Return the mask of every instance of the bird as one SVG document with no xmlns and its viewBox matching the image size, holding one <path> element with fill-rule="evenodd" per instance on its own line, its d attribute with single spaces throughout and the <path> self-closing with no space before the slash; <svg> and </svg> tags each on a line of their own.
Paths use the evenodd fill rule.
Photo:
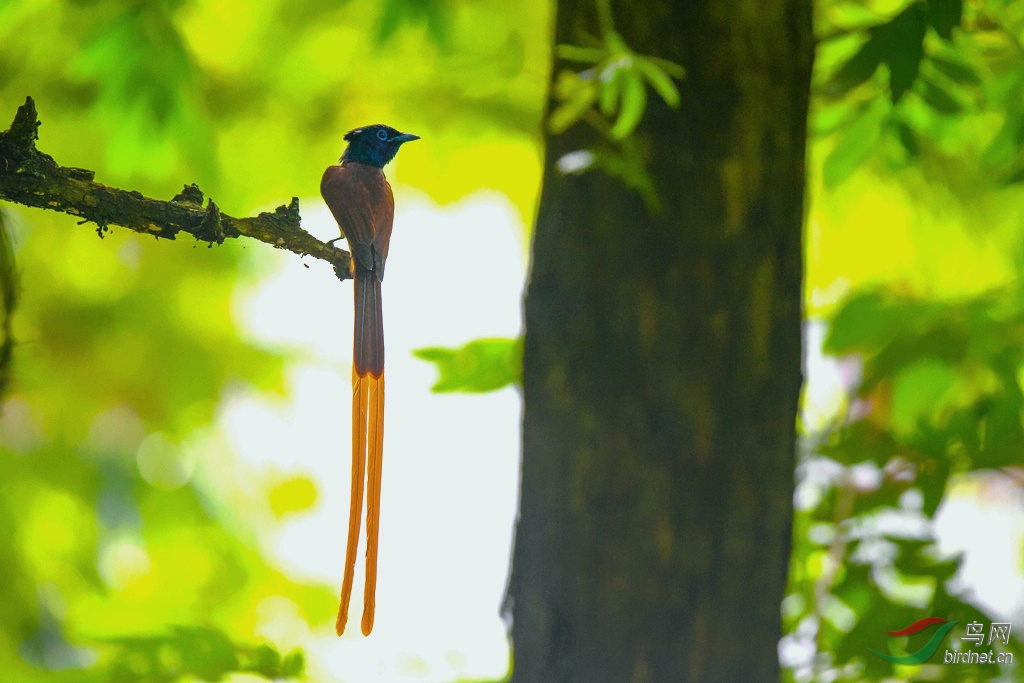
<svg viewBox="0 0 1024 683">
<path fill-rule="evenodd" d="M 404 143 L 419 139 L 417 135 L 401 132 L 387 125 L 376 124 L 350 130 L 343 138 L 348 144 L 338 164 L 329 166 L 321 177 L 321 193 L 351 250 L 350 273 L 354 282 L 354 315 L 352 429 L 352 480 L 345 567 L 335 631 L 341 637 L 346 627 L 360 531 L 364 478 L 367 477 L 367 514 L 366 575 L 361 632 L 367 637 L 373 629 L 376 589 L 384 415 L 384 350 L 381 287 L 394 218 L 394 196 L 383 170 Z"/>
</svg>

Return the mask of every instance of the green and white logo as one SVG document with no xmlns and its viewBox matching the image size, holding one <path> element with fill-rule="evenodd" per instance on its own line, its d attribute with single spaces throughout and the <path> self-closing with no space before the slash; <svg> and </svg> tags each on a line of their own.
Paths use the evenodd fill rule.
<svg viewBox="0 0 1024 683">
<path fill-rule="evenodd" d="M 950 622 L 940 617 L 928 617 L 919 620 L 902 629 L 894 631 L 885 631 L 891 636 L 899 637 L 913 635 L 931 627 L 936 624 L 943 624 L 933 635 L 925 645 L 915 652 L 906 655 L 896 656 L 881 653 L 869 648 L 872 653 L 892 663 L 904 665 L 918 665 L 923 663 L 933 656 L 945 635 L 959 622 L 955 621 Z"/>
</svg>

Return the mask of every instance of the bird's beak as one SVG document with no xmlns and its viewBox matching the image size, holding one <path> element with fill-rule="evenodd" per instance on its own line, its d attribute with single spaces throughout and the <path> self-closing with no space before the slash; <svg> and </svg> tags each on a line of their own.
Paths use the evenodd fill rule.
<svg viewBox="0 0 1024 683">
<path fill-rule="evenodd" d="M 395 136 L 389 141 L 403 143 L 411 141 L 420 139 L 420 137 L 414 134 L 408 133 L 402 133 Z"/>
</svg>

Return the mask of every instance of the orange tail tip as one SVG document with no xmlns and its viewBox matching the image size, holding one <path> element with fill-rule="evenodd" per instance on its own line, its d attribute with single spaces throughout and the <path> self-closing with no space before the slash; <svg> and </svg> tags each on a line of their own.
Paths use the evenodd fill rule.
<svg viewBox="0 0 1024 683">
<path fill-rule="evenodd" d="M 384 421 L 384 398 L 385 390 L 384 375 L 382 371 L 380 377 L 367 376 L 369 387 L 369 419 L 368 458 L 366 579 L 364 591 L 364 608 L 361 624 L 361 630 L 364 635 L 369 635 L 373 628 L 375 609 L 375 595 L 377 579 L 377 568 L 383 443 Z"/>
<path fill-rule="evenodd" d="M 367 447 L 366 432 L 370 383 L 353 369 L 352 382 L 353 389 L 352 404 L 352 456 L 351 487 L 349 521 L 344 575 L 339 607 L 336 623 L 336 632 L 339 637 L 343 634 L 346 626 L 354 578 L 355 565 L 360 531 Z"/>
</svg>

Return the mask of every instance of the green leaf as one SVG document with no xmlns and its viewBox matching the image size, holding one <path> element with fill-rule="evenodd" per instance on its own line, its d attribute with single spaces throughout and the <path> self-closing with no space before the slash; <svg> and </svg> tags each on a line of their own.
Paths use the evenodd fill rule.
<svg viewBox="0 0 1024 683">
<path fill-rule="evenodd" d="M 283 658 L 276 649 L 267 644 L 249 645 L 235 643 L 219 630 L 208 627 L 185 627 L 177 626 L 165 635 L 131 637 L 101 641 L 114 647 L 110 663 L 97 672 L 97 680 L 109 680 L 130 683 L 155 680 L 174 681 L 189 677 L 204 681 L 219 681 L 233 672 L 246 672 L 271 680 L 300 677 L 304 672 L 304 653 L 296 649 Z"/>
<path fill-rule="evenodd" d="M 925 12 L 919 3 L 915 3 L 899 14 L 888 24 L 876 29 L 875 34 L 883 44 L 884 58 L 890 69 L 890 81 L 891 99 L 896 104 L 915 82 L 924 53 L 923 42 L 926 30 Z"/>
<path fill-rule="evenodd" d="M 841 28 L 844 34 L 851 32 L 867 30 L 878 25 L 880 20 L 880 15 L 878 10 L 868 3 L 852 2 L 829 2 L 828 17 L 831 28 Z"/>
<path fill-rule="evenodd" d="M 606 48 L 613 59 L 630 56 L 632 52 L 621 36 L 617 33 L 613 31 L 605 35 L 605 42 Z"/>
<path fill-rule="evenodd" d="M 870 102 L 853 106 L 848 102 L 841 100 L 835 103 L 822 102 L 822 105 L 812 112 L 812 116 L 809 122 L 809 134 L 819 137 L 827 137 L 839 132 L 870 109 Z"/>
<path fill-rule="evenodd" d="M 427 29 L 432 38 L 437 45 L 445 47 L 449 44 L 450 27 L 453 21 L 451 14 L 451 9 L 447 0 L 433 0 L 424 3 Z"/>
<path fill-rule="evenodd" d="M 684 67 L 669 60 L 651 56 L 644 56 L 643 59 L 649 61 L 670 76 L 677 79 L 682 79 L 686 76 L 686 71 Z"/>
<path fill-rule="evenodd" d="M 892 673 L 892 664 L 868 654 L 868 648 L 885 651 L 889 638 L 884 630 L 901 628 L 918 618 L 915 608 L 890 601 L 879 590 L 873 579 L 871 565 L 852 564 L 847 562 L 845 576 L 832 592 L 842 602 L 856 609 L 858 618 L 854 628 L 845 634 L 839 634 L 832 647 L 836 663 L 843 664 L 855 657 L 861 659 L 873 681 Z"/>
<path fill-rule="evenodd" d="M 950 435 L 948 430 L 937 428 L 927 422 L 919 422 L 918 429 L 909 444 L 913 450 L 906 452 L 919 470 L 915 482 L 923 497 L 922 513 L 929 518 L 933 517 L 945 496 L 952 469 L 949 455 Z"/>
<path fill-rule="evenodd" d="M 602 114 L 606 116 L 611 116 L 614 112 L 618 103 L 621 92 L 624 79 L 624 70 L 619 68 L 612 69 L 607 81 L 602 81 L 600 96 L 600 106 Z"/>
<path fill-rule="evenodd" d="M 1021 424 L 1022 401 L 1018 389 L 1014 388 L 982 402 L 974 416 L 979 437 L 977 451 L 970 453 L 972 469 L 993 469 L 1021 464 L 1021 454 L 1024 450 L 1024 429 Z"/>
<path fill-rule="evenodd" d="M 859 494 L 855 497 L 851 512 L 851 516 L 855 517 L 869 513 L 875 512 L 883 508 L 895 508 L 901 494 L 913 486 L 913 481 L 897 481 L 893 482 L 883 481 L 879 488 L 873 491 Z"/>
<path fill-rule="evenodd" d="M 929 23 L 934 27 L 939 36 L 948 41 L 952 41 L 952 29 L 960 26 L 963 6 L 963 0 L 927 0 L 927 11 Z"/>
<path fill-rule="evenodd" d="M 911 433 L 921 420 L 931 421 L 937 419 L 939 412 L 949 400 L 947 394 L 956 381 L 958 376 L 954 368 L 948 363 L 932 358 L 925 357 L 902 369 L 894 377 L 893 384 L 891 412 L 893 427 L 898 433 Z"/>
<path fill-rule="evenodd" d="M 286 677 L 295 678 L 303 676 L 305 672 L 305 658 L 302 650 L 297 649 L 290 652 L 284 659 L 281 666 L 281 676 Z"/>
<path fill-rule="evenodd" d="M 865 82 L 874 74 L 883 61 L 882 43 L 873 35 L 861 48 L 834 73 L 827 87 L 828 93 L 833 96 L 841 96 Z"/>
<path fill-rule="evenodd" d="M 198 677 L 210 681 L 217 681 L 228 672 L 239 669 L 239 659 L 231 642 L 222 632 L 200 627 L 177 627 L 168 642 L 176 649 L 182 660 L 184 667 Z"/>
<path fill-rule="evenodd" d="M 592 81 L 580 78 L 576 73 L 566 70 L 561 73 L 553 88 L 556 97 L 564 101 L 549 115 L 548 126 L 550 132 L 557 135 L 563 132 L 581 118 L 594 103 L 598 95 L 597 89 Z"/>
<path fill-rule="evenodd" d="M 957 84 L 969 86 L 976 86 L 981 84 L 981 79 L 972 66 L 958 60 L 946 57 L 934 55 L 930 55 L 929 60 L 936 70 L 949 79 Z"/>
<path fill-rule="evenodd" d="M 916 158 L 920 153 L 920 146 L 915 133 L 911 127 L 904 121 L 900 120 L 893 120 L 893 128 L 898 140 L 905 150 L 910 158 Z"/>
<path fill-rule="evenodd" d="M 522 356 L 522 339 L 488 338 L 471 341 L 459 349 L 431 347 L 414 350 L 412 355 L 437 365 L 439 372 L 438 381 L 431 390 L 438 393 L 455 392 L 480 393 L 494 391 L 521 381 Z"/>
<path fill-rule="evenodd" d="M 669 75 L 652 62 L 645 58 L 639 57 L 634 60 L 637 67 L 651 84 L 654 89 L 671 108 L 678 108 L 680 101 L 680 96 L 678 90 Z"/>
<path fill-rule="evenodd" d="M 1013 161 L 1024 137 L 1024 116 L 1020 112 L 1008 111 L 1002 126 L 983 152 L 981 157 L 982 163 L 988 166 L 1002 166 Z"/>
<path fill-rule="evenodd" d="M 841 135 L 838 141 L 826 158 L 823 165 L 824 182 L 828 188 L 835 187 L 847 178 L 861 165 L 867 160 L 873 150 L 881 129 L 881 120 L 885 113 L 886 106 L 884 100 L 878 99 L 864 115 L 857 118 Z"/>
<path fill-rule="evenodd" d="M 384 4 L 378 26 L 377 39 L 378 45 L 386 42 L 397 30 L 402 20 L 404 13 L 404 4 L 403 0 L 387 0 Z"/>
<path fill-rule="evenodd" d="M 938 113 L 945 115 L 953 115 L 961 113 L 964 110 L 961 104 L 940 86 L 926 79 L 919 79 L 919 85 L 916 90 L 923 100 Z"/>
<path fill-rule="evenodd" d="M 623 88 L 622 103 L 618 117 L 610 132 L 612 139 L 621 139 L 630 134 L 636 127 L 642 118 L 646 104 L 646 87 L 643 81 L 635 71 L 631 70 L 624 73 L 625 82 Z"/>
<path fill-rule="evenodd" d="M 377 43 L 382 44 L 390 39 L 404 22 L 415 23 L 422 22 L 426 24 L 427 30 L 435 44 L 442 46 L 448 46 L 452 20 L 451 9 L 447 0 L 387 0 L 384 5 L 377 31 Z"/>
<path fill-rule="evenodd" d="M 656 215 L 661 212 L 661 201 L 651 178 L 635 145 L 624 144 L 620 150 L 606 148 L 593 150 L 595 166 L 610 176 L 621 180 L 629 187 L 640 193 L 649 212 Z"/>
<path fill-rule="evenodd" d="M 880 467 L 884 467 L 898 451 L 899 446 L 890 433 L 869 420 L 858 420 L 842 427 L 832 434 L 829 442 L 820 447 L 820 454 L 848 466 L 868 461 L 875 463 Z"/>
<path fill-rule="evenodd" d="M 1001 180 L 1003 186 L 1008 186 L 1017 184 L 1024 181 L 1024 166 L 1011 173 Z"/>
<path fill-rule="evenodd" d="M 876 353 L 882 345 L 891 340 L 895 333 L 895 327 L 903 317 L 902 312 L 896 307 L 889 304 L 880 292 L 873 291 L 859 294 L 848 299 L 839 310 L 832 321 L 823 346 L 825 352 L 834 355 L 845 355 L 853 352 Z"/>
<path fill-rule="evenodd" d="M 252 649 L 248 654 L 245 670 L 251 672 L 261 675 L 266 678 L 275 678 L 279 676 L 281 672 L 281 657 L 279 652 L 273 648 L 267 645 L 261 645 Z"/>
<path fill-rule="evenodd" d="M 597 63 L 603 60 L 607 55 L 605 50 L 597 48 L 588 48 L 564 44 L 556 45 L 555 53 L 558 58 L 570 61 L 586 63 Z"/>
<path fill-rule="evenodd" d="M 945 560 L 939 559 L 940 554 L 936 545 L 930 540 L 909 539 L 888 537 L 887 540 L 897 545 L 900 551 L 898 556 L 894 563 L 895 568 L 905 574 L 916 576 L 930 576 L 943 583 L 953 577 L 959 568 L 959 559 Z"/>
</svg>

